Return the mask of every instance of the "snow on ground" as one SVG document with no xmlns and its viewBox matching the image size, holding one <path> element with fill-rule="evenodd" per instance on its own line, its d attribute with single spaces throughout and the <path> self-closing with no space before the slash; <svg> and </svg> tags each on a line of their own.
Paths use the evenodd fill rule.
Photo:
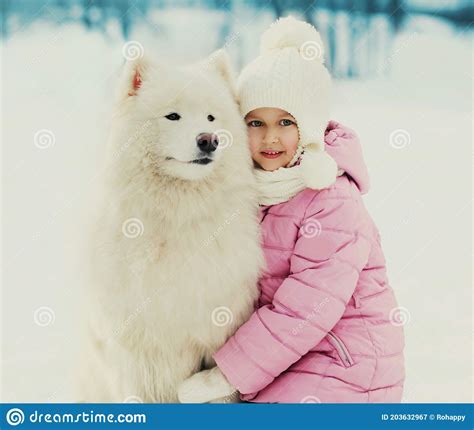
<svg viewBox="0 0 474 430">
<path fill-rule="evenodd" d="M 79 255 L 92 192 L 103 155 L 110 101 L 115 78 L 122 61 L 122 43 L 114 27 L 106 37 L 74 25 L 56 27 L 43 23 L 38 23 L 2 42 L 3 204 L 2 401 L 15 402 L 75 401 L 70 390 L 75 360 L 80 346 L 77 339 L 80 324 L 85 321 L 80 305 L 84 270 Z M 393 66 L 391 76 L 368 81 L 337 82 L 333 118 L 355 129 L 360 136 L 371 175 L 372 187 L 366 202 L 381 231 L 390 277 L 405 318 L 407 376 L 405 402 L 470 402 L 472 389 L 471 368 L 472 355 L 471 224 L 471 106 L 469 96 L 472 76 L 470 42 L 466 35 L 457 36 L 447 27 L 440 24 L 427 34 L 419 23 L 415 23 L 395 40 L 392 53 L 383 67 Z M 212 52 L 217 43 L 212 32 L 207 39 L 190 31 L 184 42 L 172 32 L 157 34 L 145 25 L 136 27 L 131 37 L 176 60 L 196 59 Z M 249 47 L 252 42 L 249 27 L 231 49 L 236 65 L 241 61 L 235 53 L 238 46 Z"/>
</svg>

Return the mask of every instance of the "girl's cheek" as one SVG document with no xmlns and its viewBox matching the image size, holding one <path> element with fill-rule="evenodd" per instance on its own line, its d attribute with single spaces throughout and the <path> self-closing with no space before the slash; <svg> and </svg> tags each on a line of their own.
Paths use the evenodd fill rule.
<svg viewBox="0 0 474 430">
<path fill-rule="evenodd" d="M 288 153 L 294 153 L 295 152 L 298 145 L 299 139 L 299 134 L 296 128 L 297 127 L 288 127 L 288 131 L 285 133 L 285 137 L 283 141 L 285 148 Z"/>
<path fill-rule="evenodd" d="M 254 146 L 250 146 L 250 150 L 252 158 L 255 158 L 255 156 L 258 156 L 260 152 L 259 149 L 258 145 L 252 145 Z"/>
<path fill-rule="evenodd" d="M 257 153 L 259 152 L 259 148 L 261 144 L 261 140 L 258 134 L 254 132 L 249 131 L 249 145 L 252 156 L 255 154 L 253 153 Z"/>
</svg>

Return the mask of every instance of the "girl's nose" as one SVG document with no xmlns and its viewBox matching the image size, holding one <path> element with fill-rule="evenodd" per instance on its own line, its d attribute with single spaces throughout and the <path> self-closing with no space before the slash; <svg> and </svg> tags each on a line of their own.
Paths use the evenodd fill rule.
<svg viewBox="0 0 474 430">
<path fill-rule="evenodd" d="M 277 135 L 273 133 L 267 133 L 264 138 L 263 141 L 263 143 L 267 144 L 279 142 L 277 141 L 279 140 Z"/>
</svg>

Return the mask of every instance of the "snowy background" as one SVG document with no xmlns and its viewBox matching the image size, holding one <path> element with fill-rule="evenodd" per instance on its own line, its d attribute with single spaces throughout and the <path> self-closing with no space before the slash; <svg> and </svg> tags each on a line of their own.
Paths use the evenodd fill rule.
<svg viewBox="0 0 474 430">
<path fill-rule="evenodd" d="M 1 68 L 2 112 L 2 189 L 1 402 L 72 402 L 71 383 L 78 350 L 77 333 L 87 316 L 81 313 L 84 265 L 79 258 L 90 202 L 103 156 L 112 94 L 126 41 L 138 41 L 147 53 L 178 62 L 195 61 L 226 45 L 237 71 L 257 54 L 258 36 L 276 16 L 291 13 L 314 22 L 331 51 L 329 65 L 336 79 L 333 118 L 355 129 L 360 135 L 373 186 L 365 201 L 380 229 L 387 260 L 389 278 L 399 300 L 405 324 L 407 377 L 404 402 L 472 402 L 472 251 L 471 247 L 472 89 L 472 17 L 463 2 L 444 1 L 390 2 L 359 2 L 363 10 L 328 1 L 315 4 L 293 1 L 293 8 L 282 9 L 281 2 L 126 1 L 3 1 L 2 6 Z"/>
</svg>

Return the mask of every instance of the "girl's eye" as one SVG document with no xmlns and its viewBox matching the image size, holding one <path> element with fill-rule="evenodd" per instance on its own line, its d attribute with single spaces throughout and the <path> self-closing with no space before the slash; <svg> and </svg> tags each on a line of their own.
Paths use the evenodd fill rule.
<svg viewBox="0 0 474 430">
<path fill-rule="evenodd" d="M 263 125 L 262 121 L 257 120 L 253 120 L 248 123 L 248 126 L 255 127 L 259 127 Z"/>
<path fill-rule="evenodd" d="M 214 121 L 215 119 L 216 118 L 212 115 L 208 115 L 207 118 L 210 122 Z"/>
<path fill-rule="evenodd" d="M 170 113 L 164 117 L 172 121 L 176 121 L 180 119 L 181 117 L 178 113 L 172 112 L 174 113 Z"/>
<path fill-rule="evenodd" d="M 280 124 L 284 126 L 289 126 L 294 124 L 294 122 L 288 119 L 285 119 L 281 120 Z"/>
</svg>

